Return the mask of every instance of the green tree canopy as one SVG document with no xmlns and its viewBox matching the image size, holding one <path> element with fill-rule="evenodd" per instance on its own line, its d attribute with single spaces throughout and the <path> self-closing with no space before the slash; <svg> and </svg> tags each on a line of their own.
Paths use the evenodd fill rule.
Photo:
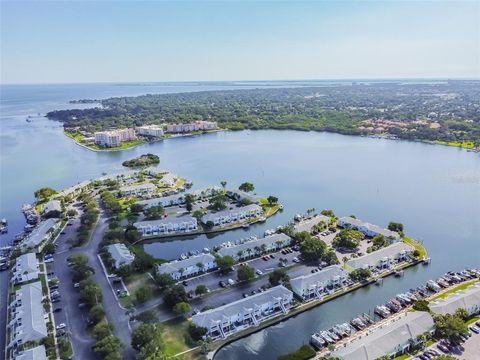
<svg viewBox="0 0 480 360">
<path fill-rule="evenodd" d="M 358 246 L 361 240 L 363 240 L 365 236 L 360 232 L 356 230 L 350 229 L 342 229 L 335 237 L 332 243 L 335 247 L 339 247 L 351 250 L 355 250 Z"/>
<path fill-rule="evenodd" d="M 216 262 L 221 272 L 226 273 L 230 271 L 231 271 L 231 267 L 235 264 L 235 261 L 233 257 L 231 256 L 225 256 L 223 257 L 218 257 L 216 260 Z"/>
<path fill-rule="evenodd" d="M 317 261 L 321 259 L 324 255 L 328 246 L 323 241 L 313 237 L 309 237 L 300 244 L 300 252 L 303 258 L 308 261 Z"/>
<path fill-rule="evenodd" d="M 244 266 L 239 266 L 237 270 L 237 276 L 238 280 L 242 282 L 245 281 L 249 281 L 254 279 L 255 277 L 255 269 L 252 267 L 246 265 Z"/>
<path fill-rule="evenodd" d="M 239 190 L 246 192 L 253 192 L 255 188 L 253 184 L 249 182 L 244 182 L 239 186 Z"/>
</svg>

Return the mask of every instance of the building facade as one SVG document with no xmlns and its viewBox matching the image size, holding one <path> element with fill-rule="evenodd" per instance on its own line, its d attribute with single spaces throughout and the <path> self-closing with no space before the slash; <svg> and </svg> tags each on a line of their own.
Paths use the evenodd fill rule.
<svg viewBox="0 0 480 360">
<path fill-rule="evenodd" d="M 273 316 L 288 312 L 293 300 L 293 293 L 289 290 L 282 286 L 276 286 L 265 291 L 231 303 L 213 309 L 198 313 L 192 317 L 192 322 L 196 325 L 207 329 L 206 337 L 215 338 L 224 338 L 236 332 L 258 324 Z"/>
<path fill-rule="evenodd" d="M 118 129 L 114 130 L 97 132 L 94 134 L 95 140 L 95 144 L 105 147 L 116 147 L 120 146 L 121 142 L 136 140 L 135 130 L 131 128 L 125 128 L 123 129 Z"/>
<path fill-rule="evenodd" d="M 150 194 L 155 193 L 157 190 L 157 186 L 151 183 L 144 183 L 146 184 L 142 184 L 126 186 L 120 187 L 119 191 L 123 196 L 142 195 Z"/>
<path fill-rule="evenodd" d="M 365 235 L 369 237 L 373 237 L 380 234 L 392 242 L 397 242 L 401 241 L 401 237 L 398 233 L 363 221 L 349 216 L 346 217 L 342 217 L 338 219 L 338 226 L 345 228 L 355 229 L 361 232 Z"/>
<path fill-rule="evenodd" d="M 212 270 L 217 268 L 216 260 L 214 256 L 210 254 L 202 254 L 197 256 L 193 256 L 183 260 L 172 261 L 172 262 L 162 264 L 157 267 L 157 272 L 160 274 L 168 274 L 172 276 L 176 280 L 177 280 L 183 277 L 188 277 L 202 273 L 207 271 Z"/>
<path fill-rule="evenodd" d="M 182 216 L 178 217 L 168 217 L 163 219 L 157 220 L 147 220 L 134 223 L 134 225 L 143 237 L 154 236 L 158 236 L 170 234 L 176 234 L 187 233 L 195 231 L 198 229 L 198 226 L 196 218 L 189 216 Z"/>
<path fill-rule="evenodd" d="M 292 243 L 292 239 L 286 234 L 281 233 L 279 234 L 274 234 L 266 237 L 251 241 L 246 242 L 232 246 L 220 248 L 217 253 L 221 256 L 232 256 L 236 261 L 242 260 L 248 258 L 252 256 L 257 256 L 263 253 L 271 252 L 290 245 Z"/>
<path fill-rule="evenodd" d="M 364 268 L 372 270 L 379 269 L 389 269 L 394 265 L 409 259 L 409 255 L 415 250 L 411 245 L 402 242 L 398 242 L 362 256 L 348 260 L 346 264 L 355 269 Z"/>
<path fill-rule="evenodd" d="M 184 133 L 196 131 L 205 131 L 217 129 L 217 123 L 210 121 L 197 121 L 193 123 L 168 124 L 166 132 L 171 133 Z"/>
<path fill-rule="evenodd" d="M 202 217 L 202 222 L 206 224 L 211 221 L 214 226 L 228 225 L 228 224 L 240 222 L 253 218 L 259 217 L 263 215 L 263 210 L 259 205 L 255 204 L 251 204 L 249 205 L 240 207 L 236 207 L 230 210 L 223 210 L 213 213 L 208 213 Z"/>
<path fill-rule="evenodd" d="M 162 126 L 158 125 L 142 125 L 144 126 L 136 127 L 137 134 L 144 136 L 151 137 L 161 137 L 164 135 L 164 131 Z"/>
<path fill-rule="evenodd" d="M 346 284 L 348 279 L 348 273 L 341 267 L 337 265 L 329 266 L 318 272 L 300 276 L 290 280 L 293 292 L 304 301 L 308 301 L 317 298 L 321 298 L 335 289 L 343 288 Z"/>
<path fill-rule="evenodd" d="M 39 273 L 39 263 L 35 253 L 28 253 L 20 256 L 16 258 L 15 262 L 15 266 L 11 270 L 11 282 L 14 284 L 21 284 L 25 282 L 34 280 L 38 279 Z"/>
<path fill-rule="evenodd" d="M 110 254 L 113 260 L 113 268 L 117 269 L 124 265 L 130 265 L 134 261 L 135 257 L 125 245 L 126 244 L 117 243 L 106 246 L 107 250 Z"/>
</svg>

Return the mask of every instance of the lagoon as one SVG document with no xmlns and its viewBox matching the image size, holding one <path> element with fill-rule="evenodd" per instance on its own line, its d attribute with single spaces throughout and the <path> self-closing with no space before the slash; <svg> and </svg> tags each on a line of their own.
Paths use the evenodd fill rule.
<svg viewBox="0 0 480 360">
<path fill-rule="evenodd" d="M 22 203 L 33 201 L 33 192 L 40 187 L 49 186 L 58 189 L 108 173 L 122 171 L 121 162 L 148 152 L 160 156 L 160 166 L 193 181 L 195 188 L 221 184 L 222 179 L 227 181 L 227 187 L 236 187 L 245 180 L 254 183 L 257 194 L 278 196 L 285 209 L 262 224 L 211 236 L 186 237 L 145 243 L 146 251 L 159 258 L 172 259 L 189 250 L 200 249 L 254 234 L 261 235 L 265 230 L 286 223 L 296 214 L 309 208 L 332 209 L 339 215 L 355 215 L 365 221 L 385 226 L 392 220 L 404 223 L 407 234 L 423 242 L 432 258 L 431 265 L 407 270 L 404 277 L 387 279 L 382 287 L 370 287 L 345 296 L 229 345 L 217 354 L 216 359 L 275 359 L 280 354 L 290 351 L 307 342 L 312 332 L 337 322 L 348 320 L 358 313 L 371 311 L 374 306 L 398 292 L 404 291 L 446 271 L 480 265 L 480 155 L 462 149 L 411 142 L 386 140 L 323 133 L 267 130 L 257 131 L 225 132 L 166 140 L 119 152 L 93 152 L 79 146 L 62 134 L 61 124 L 37 116 L 32 123 L 25 123 L 25 116 L 65 107 L 79 106 L 66 104 L 67 100 L 164 91 L 191 91 L 210 89 L 196 85 L 186 89 L 184 85 L 174 88 L 133 88 L 71 85 L 64 89 L 59 85 L 53 88 L 3 89 L 0 125 L 0 217 L 8 218 L 10 233 L 0 237 L 0 242 L 4 244 L 23 228 L 24 220 L 20 210 Z"/>
</svg>

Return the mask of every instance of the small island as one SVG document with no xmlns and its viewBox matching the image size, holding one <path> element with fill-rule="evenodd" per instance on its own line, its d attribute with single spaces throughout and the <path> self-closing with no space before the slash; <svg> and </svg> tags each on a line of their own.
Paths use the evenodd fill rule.
<svg viewBox="0 0 480 360">
<path fill-rule="evenodd" d="M 156 155 L 148 153 L 149 154 L 144 154 L 140 156 L 133 159 L 124 161 L 122 164 L 124 167 L 135 168 L 146 167 L 158 164 L 160 163 L 160 158 Z"/>
</svg>

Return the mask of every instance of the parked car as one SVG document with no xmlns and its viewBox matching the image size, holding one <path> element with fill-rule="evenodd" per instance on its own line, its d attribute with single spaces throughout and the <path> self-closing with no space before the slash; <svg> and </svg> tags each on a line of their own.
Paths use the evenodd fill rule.
<svg viewBox="0 0 480 360">
<path fill-rule="evenodd" d="M 182 280 L 182 284 L 185 286 L 188 286 L 188 282 L 184 280 L 183 282 Z"/>
<path fill-rule="evenodd" d="M 219 281 L 219 286 L 223 288 L 224 288 L 228 285 L 223 281 Z"/>
<path fill-rule="evenodd" d="M 301 261 L 296 257 L 295 256 L 292 260 L 293 262 L 298 263 Z"/>
<path fill-rule="evenodd" d="M 80 287 L 80 283 L 76 282 L 78 283 L 74 283 L 73 286 L 75 288 L 79 288 Z"/>
<path fill-rule="evenodd" d="M 72 262 L 67 261 L 67 266 L 71 267 L 72 266 L 75 264 Z"/>
<path fill-rule="evenodd" d="M 53 263 L 54 261 L 54 259 L 53 258 L 49 258 L 43 261 L 46 263 Z"/>
<path fill-rule="evenodd" d="M 53 311 L 56 313 L 63 311 L 62 310 L 62 308 L 55 308 Z"/>
<path fill-rule="evenodd" d="M 233 286 L 235 283 L 235 281 L 234 280 L 229 278 L 228 281 L 227 279 L 228 284 Z"/>
<path fill-rule="evenodd" d="M 250 295 L 248 293 L 243 293 L 243 298 L 246 298 Z"/>
<path fill-rule="evenodd" d="M 56 326 L 56 330 L 58 330 L 66 328 L 66 324 L 64 323 L 60 323 L 60 324 Z"/>
<path fill-rule="evenodd" d="M 61 299 L 59 298 L 52 298 L 51 301 L 52 303 L 56 303 L 61 301 Z"/>
<path fill-rule="evenodd" d="M 480 328 L 474 325 L 470 327 L 470 330 L 476 333 L 477 334 L 479 334 L 480 332 Z"/>
<path fill-rule="evenodd" d="M 263 273 L 260 269 L 257 269 L 255 272 L 256 274 L 260 276 L 264 274 Z"/>
</svg>

